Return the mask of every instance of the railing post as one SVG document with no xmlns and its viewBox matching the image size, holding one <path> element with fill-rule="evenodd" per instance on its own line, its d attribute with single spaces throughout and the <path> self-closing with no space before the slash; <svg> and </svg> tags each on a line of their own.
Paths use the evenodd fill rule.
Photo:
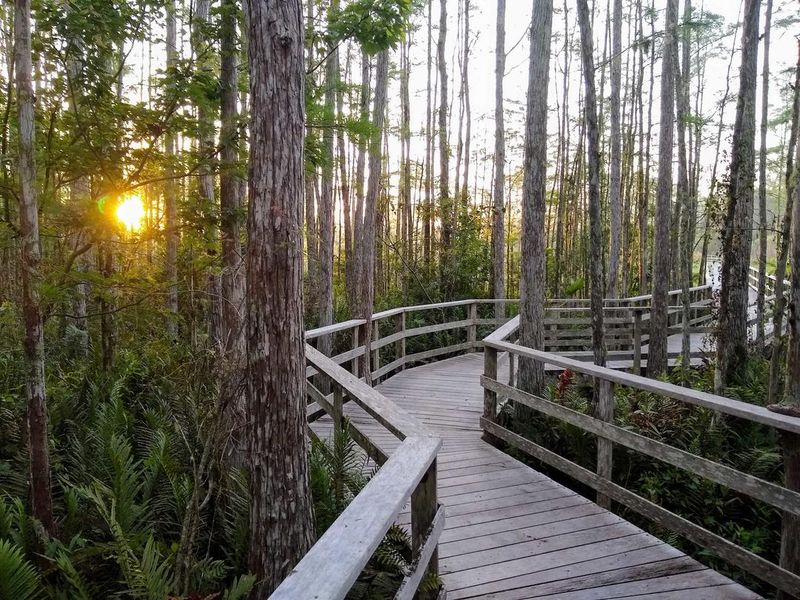
<svg viewBox="0 0 800 600">
<path fill-rule="evenodd" d="M 642 339 L 641 341 L 642 333 L 642 313 L 638 310 L 634 310 L 634 321 L 633 344 L 633 373 L 641 376 L 641 361 Z"/>
<path fill-rule="evenodd" d="M 371 354 L 370 373 L 374 372 L 380 368 L 380 348 L 375 347 L 380 338 L 380 333 L 379 322 L 373 320 L 372 327 L 372 342 L 373 346 Z"/>
<path fill-rule="evenodd" d="M 596 379 L 596 389 L 598 396 L 595 414 L 596 418 L 608 422 L 613 422 L 614 406 L 613 386 L 610 381 Z M 613 443 L 609 440 L 598 436 L 597 441 L 597 474 L 608 481 L 612 481 L 613 465 Z M 598 493 L 596 500 L 598 505 L 609 510 L 611 506 L 611 499 L 603 494 Z"/>
<path fill-rule="evenodd" d="M 467 340 L 470 345 L 470 351 L 473 352 L 476 350 L 477 336 L 477 303 L 474 302 L 469 305 L 468 313 L 468 317 L 470 324 L 468 327 L 468 338 Z"/>
<path fill-rule="evenodd" d="M 428 470 L 411 495 L 411 513 L 412 549 L 415 557 L 420 552 L 426 540 L 426 536 L 432 525 L 438 509 L 437 492 L 437 462 L 435 458 Z M 428 565 L 427 572 L 438 576 L 438 549 L 432 555 Z M 417 598 L 435 598 L 438 593 L 426 594 L 418 593 Z"/>
<path fill-rule="evenodd" d="M 339 429 L 342 427 L 343 419 L 343 390 L 341 386 L 337 384 L 333 384 L 333 413 L 332 417 L 335 429 Z"/>
<path fill-rule="evenodd" d="M 516 358 L 514 354 L 510 352 L 508 353 L 509 363 L 509 374 L 508 385 L 514 387 L 515 385 L 515 362 Z"/>
<path fill-rule="evenodd" d="M 498 355 L 497 350 L 488 346 L 484 346 L 484 376 L 488 379 L 497 381 L 497 363 Z M 485 419 L 492 422 L 496 422 L 497 414 L 497 393 L 484 387 L 484 408 L 483 415 Z M 483 440 L 494 444 L 495 438 L 484 430 L 483 435 Z"/>
<path fill-rule="evenodd" d="M 406 354 L 406 341 L 405 334 L 406 324 L 405 311 L 403 310 L 397 315 L 396 332 L 399 333 L 403 333 L 402 338 L 395 343 L 395 359 L 399 360 L 404 358 Z M 399 370 L 403 370 L 405 365 L 402 363 Z"/>
<path fill-rule="evenodd" d="M 355 326 L 352 330 L 352 349 L 355 350 L 359 347 L 359 337 L 360 326 Z M 359 369 L 360 357 L 355 355 L 351 363 L 351 371 L 354 376 L 359 377 Z"/>
</svg>

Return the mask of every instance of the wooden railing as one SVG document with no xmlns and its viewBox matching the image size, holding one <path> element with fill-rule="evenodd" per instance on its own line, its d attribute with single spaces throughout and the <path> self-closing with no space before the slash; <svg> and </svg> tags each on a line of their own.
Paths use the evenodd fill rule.
<svg viewBox="0 0 800 600">
<path fill-rule="evenodd" d="M 713 553 L 724 560 L 792 595 L 800 597 L 800 577 L 722 537 L 613 482 L 611 447 L 618 445 L 679 468 L 767 504 L 792 515 L 800 515 L 800 493 L 656 440 L 638 434 L 613 423 L 613 394 L 608 394 L 611 405 L 604 419 L 582 413 L 513 387 L 513 366 L 510 375 L 511 384 L 502 382 L 498 376 L 498 354 L 508 353 L 509 358 L 527 359 L 585 375 L 608 386 L 621 385 L 772 427 L 784 434 L 800 436 L 800 419 L 776 414 L 762 407 L 579 361 L 560 355 L 527 348 L 510 342 L 518 330 L 519 319 L 515 318 L 484 339 L 484 374 L 481 380 L 484 391 L 484 414 L 480 422 L 488 440 L 504 442 L 597 491 L 598 495 L 617 502 Z M 598 438 L 598 461 L 595 473 L 511 431 L 498 423 L 498 398 L 503 398 L 578 428 Z"/>
<path fill-rule="evenodd" d="M 426 572 L 438 573 L 437 547 L 444 524 L 444 510 L 437 502 L 436 473 L 437 465 L 436 458 L 441 442 L 418 420 L 328 357 L 306 343 L 306 357 L 310 373 L 332 390 L 328 395 L 308 381 L 309 403 L 307 413 L 308 421 L 313 422 L 325 413 L 331 417 L 336 428 L 343 425 L 343 406 L 346 401 L 353 401 L 402 442 L 390 457 L 367 434 L 351 422 L 348 426 L 351 436 L 370 458 L 382 467 L 378 471 L 292 571 L 271 597 L 277 600 L 312 598 L 323 600 L 338 600 L 345 597 L 387 532 L 410 500 L 413 561 L 395 597 L 400 600 L 413 598 Z M 341 363 L 359 356 L 351 351 L 337 358 Z M 352 322 L 326 329 L 348 330 L 353 326 Z M 308 339 L 318 338 L 318 330 L 308 332 Z"/>
<path fill-rule="evenodd" d="M 499 327 L 507 320 L 495 320 L 493 308 L 498 302 L 508 306 L 519 304 L 517 299 L 468 299 L 457 301 L 400 307 L 376 313 L 372 316 L 369 365 L 372 382 L 379 381 L 411 365 L 448 355 L 478 350 L 484 345 L 478 331 Z M 648 341 L 651 294 L 627 298 L 605 299 L 604 304 L 605 333 L 610 352 L 609 360 L 641 360 L 640 349 Z M 578 359 L 592 360 L 591 314 L 588 299 L 550 299 L 545 308 L 545 349 Z M 366 351 L 365 338 L 368 330 L 365 319 L 354 319 L 307 332 L 306 339 L 311 343 L 325 336 L 338 336 L 335 346 L 342 350 L 330 358 L 335 364 L 347 366 L 353 374 L 363 377 L 359 365 Z M 705 285 L 690 289 L 691 315 L 689 324 L 691 333 L 711 333 L 712 309 L 711 286 Z M 679 304 L 681 290 L 669 292 L 668 322 L 670 335 L 682 332 L 683 308 Z M 445 333 L 453 334 L 454 339 L 448 339 L 443 345 L 430 337 Z M 422 348 L 409 352 L 416 340 L 422 341 Z M 314 366 L 308 366 L 308 376 L 315 374 Z M 638 373 L 639 363 L 633 366 Z"/>
<path fill-rule="evenodd" d="M 360 363 L 368 364 L 373 383 L 411 365 L 452 354 L 475 351 L 486 344 L 478 335 L 482 328 L 516 328 L 516 320 L 499 321 L 493 317 L 495 304 L 514 305 L 518 300 L 473 299 L 450 302 L 402 307 L 373 314 L 368 362 L 365 358 L 366 319 L 355 319 L 306 332 L 308 391 L 307 421 L 311 423 L 328 414 L 336 426 L 342 425 L 345 403 L 354 402 L 402 442 L 391 455 L 354 422 L 347 423 L 351 436 L 380 469 L 272 596 L 277 599 L 300 598 L 334 599 L 346 595 L 403 507 L 410 501 L 414 562 L 396 597 L 412 598 L 425 572 L 438 573 L 436 550 L 444 522 L 444 513 L 436 497 L 436 455 L 441 443 L 421 422 L 365 383 Z M 605 308 L 610 329 L 621 341 L 618 356 L 641 358 L 641 344 L 646 341 L 649 295 L 635 298 L 607 300 Z M 591 360 L 585 349 L 592 339 L 584 300 L 549 300 L 547 310 L 556 316 L 548 339 L 554 348 L 572 331 L 571 348 L 561 348 L 575 358 Z M 709 287 L 692 289 L 693 308 L 699 320 L 708 310 Z M 335 338 L 336 355 L 326 357 L 311 345 L 327 335 Z M 670 307 L 670 318 L 677 321 L 678 307 Z M 447 333 L 453 335 L 433 340 L 429 337 Z"/>
</svg>

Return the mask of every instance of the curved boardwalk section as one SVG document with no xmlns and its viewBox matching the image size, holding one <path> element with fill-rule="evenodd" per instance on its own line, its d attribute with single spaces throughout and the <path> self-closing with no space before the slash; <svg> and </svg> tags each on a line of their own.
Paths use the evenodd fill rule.
<svg viewBox="0 0 800 600">
<path fill-rule="evenodd" d="M 527 598 L 590 599 L 632 598 L 665 599 L 751 599 L 759 596 L 681 553 L 676 549 L 482 441 L 479 420 L 483 410 L 483 391 L 478 381 L 484 365 L 482 354 L 469 354 L 403 371 L 377 386 L 382 393 L 419 419 L 444 440 L 438 459 L 438 493 L 447 515 L 439 547 L 440 570 L 450 599 L 489 598 L 510 600 Z M 376 426 L 374 420 L 352 402 L 344 406 L 352 422 L 372 434 L 387 453 L 392 453 L 399 441 Z M 321 432 L 331 425 L 324 420 L 314 427 Z"/>
</svg>

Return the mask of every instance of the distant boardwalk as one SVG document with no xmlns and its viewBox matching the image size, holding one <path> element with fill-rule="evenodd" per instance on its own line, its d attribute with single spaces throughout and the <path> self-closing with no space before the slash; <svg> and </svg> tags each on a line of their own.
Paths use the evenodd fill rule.
<svg viewBox="0 0 800 600">
<path fill-rule="evenodd" d="M 444 440 L 438 461 L 438 495 L 447 513 L 439 548 L 440 571 L 450 599 L 473 598 L 511 599 L 540 598 L 578 600 L 622 598 L 675 599 L 751 599 L 760 597 L 610 512 L 482 441 L 479 419 L 483 411 L 483 391 L 478 380 L 483 370 L 483 355 L 469 354 L 402 371 L 376 387 L 381 393 L 418 418 Z M 396 448 L 398 441 L 354 403 L 347 403 L 344 412 L 389 454 Z M 331 427 L 327 417 L 314 425 L 314 429 L 325 435 Z M 408 523 L 408 514 L 400 522 Z"/>
</svg>

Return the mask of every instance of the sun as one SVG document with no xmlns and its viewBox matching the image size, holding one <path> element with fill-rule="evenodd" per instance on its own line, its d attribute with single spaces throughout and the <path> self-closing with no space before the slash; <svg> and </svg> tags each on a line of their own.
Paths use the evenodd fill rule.
<svg viewBox="0 0 800 600">
<path fill-rule="evenodd" d="M 130 195 L 122 199 L 117 208 L 116 215 L 119 222 L 127 229 L 131 231 L 137 231 L 142 225 L 145 215 L 144 205 L 142 199 L 137 195 Z"/>
</svg>

